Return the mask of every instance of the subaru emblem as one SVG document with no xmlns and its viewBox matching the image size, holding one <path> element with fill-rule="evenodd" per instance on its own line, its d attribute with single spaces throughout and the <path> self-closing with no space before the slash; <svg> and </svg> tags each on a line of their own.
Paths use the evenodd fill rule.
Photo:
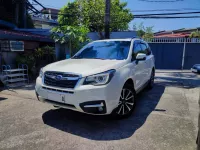
<svg viewBox="0 0 200 150">
<path fill-rule="evenodd" d="M 61 80 L 62 79 L 62 75 L 57 75 L 56 78 L 56 80 Z"/>
</svg>

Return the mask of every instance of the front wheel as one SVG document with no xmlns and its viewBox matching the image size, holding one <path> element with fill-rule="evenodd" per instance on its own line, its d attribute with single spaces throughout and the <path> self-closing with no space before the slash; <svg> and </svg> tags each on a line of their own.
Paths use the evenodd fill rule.
<svg viewBox="0 0 200 150">
<path fill-rule="evenodd" d="M 118 105 L 118 106 L 114 111 L 114 116 L 117 118 L 122 119 L 120 118 L 125 118 L 131 115 L 135 107 L 135 93 L 133 87 L 129 85 L 125 85 L 122 90 L 121 93 L 120 99 Z"/>
</svg>

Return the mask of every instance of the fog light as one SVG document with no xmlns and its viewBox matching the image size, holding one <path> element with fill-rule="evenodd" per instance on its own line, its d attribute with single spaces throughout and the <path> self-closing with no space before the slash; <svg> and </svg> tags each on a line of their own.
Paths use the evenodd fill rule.
<svg viewBox="0 0 200 150">
<path fill-rule="evenodd" d="M 106 105 L 105 101 L 101 100 L 97 100 L 99 101 L 92 101 L 81 103 L 80 106 L 84 112 L 90 113 L 93 114 L 105 114 L 106 112 Z"/>
</svg>

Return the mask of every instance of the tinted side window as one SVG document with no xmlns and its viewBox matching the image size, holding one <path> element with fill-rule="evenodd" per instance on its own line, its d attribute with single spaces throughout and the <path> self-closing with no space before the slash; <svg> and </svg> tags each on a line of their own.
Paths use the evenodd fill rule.
<svg viewBox="0 0 200 150">
<path fill-rule="evenodd" d="M 133 52 L 132 57 L 135 59 L 138 53 L 141 53 L 142 50 L 140 45 L 140 41 L 135 41 L 134 44 L 133 48 Z"/>
</svg>

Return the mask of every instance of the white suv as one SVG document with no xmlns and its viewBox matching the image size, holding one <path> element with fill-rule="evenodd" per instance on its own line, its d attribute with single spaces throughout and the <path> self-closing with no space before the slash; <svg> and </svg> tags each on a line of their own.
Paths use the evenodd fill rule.
<svg viewBox="0 0 200 150">
<path fill-rule="evenodd" d="M 92 42 L 83 47 L 83 48 L 70 59 L 52 63 L 41 69 L 39 76 L 36 81 L 35 91 L 39 101 L 50 103 L 56 107 L 70 109 L 81 112 L 92 114 L 100 114 L 104 115 L 109 114 L 113 114 L 118 117 L 127 117 L 131 114 L 135 106 L 135 98 L 137 93 L 147 86 L 151 89 L 154 83 L 155 68 L 154 57 L 147 43 L 140 39 L 135 38 L 131 39 L 119 39 L 101 40 Z"/>
</svg>

